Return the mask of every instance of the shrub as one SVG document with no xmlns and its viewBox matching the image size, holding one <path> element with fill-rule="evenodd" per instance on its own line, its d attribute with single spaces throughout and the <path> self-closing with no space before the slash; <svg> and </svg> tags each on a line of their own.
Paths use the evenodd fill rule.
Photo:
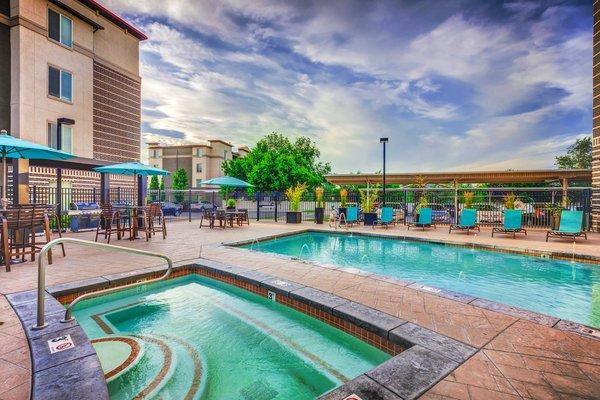
<svg viewBox="0 0 600 400">
<path fill-rule="evenodd" d="M 415 209 L 416 213 L 420 213 L 419 212 L 422 208 L 426 208 L 429 204 L 429 202 L 427 197 L 428 196 L 424 194 L 420 197 Z"/>
<path fill-rule="evenodd" d="M 233 198 L 228 198 L 226 202 L 226 207 L 229 208 L 235 208 L 236 206 L 236 200 Z"/>
<path fill-rule="evenodd" d="M 364 213 L 370 213 L 374 211 L 375 205 L 377 201 L 378 195 L 378 190 L 364 191 L 359 191 L 361 202 L 361 207 Z"/>
<path fill-rule="evenodd" d="M 464 208 L 468 208 L 466 209 L 472 208 L 474 193 L 472 192 L 466 192 L 463 194 L 464 200 Z"/>
<path fill-rule="evenodd" d="M 290 207 L 291 211 L 297 212 L 299 209 L 300 202 L 304 193 L 307 188 L 307 183 L 302 183 L 292 187 L 288 188 L 285 193 L 287 198 L 290 202 Z"/>
<path fill-rule="evenodd" d="M 318 208 L 324 208 L 324 200 L 323 202 L 324 194 L 324 188 L 322 187 L 317 187 L 315 188 L 316 206 Z"/>
<path fill-rule="evenodd" d="M 504 205 L 505 209 L 507 209 L 511 210 L 515 209 L 515 203 L 518 198 L 517 197 L 514 193 L 509 193 L 504 196 Z"/>
<path fill-rule="evenodd" d="M 348 190 L 345 188 L 341 188 L 339 193 L 340 195 L 340 206 L 344 209 L 347 205 L 348 194 Z"/>
</svg>

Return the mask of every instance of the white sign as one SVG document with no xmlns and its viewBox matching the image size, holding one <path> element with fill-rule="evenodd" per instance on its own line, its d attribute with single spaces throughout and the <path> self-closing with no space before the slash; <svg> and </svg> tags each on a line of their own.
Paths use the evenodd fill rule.
<svg viewBox="0 0 600 400">
<path fill-rule="evenodd" d="M 276 293 L 271 291 L 268 291 L 268 299 L 273 300 L 271 301 L 276 301 Z"/>
<path fill-rule="evenodd" d="M 51 354 L 52 354 L 76 347 L 70 335 L 66 335 L 49 340 L 48 339 L 48 344 Z"/>
<path fill-rule="evenodd" d="M 355 394 L 352 394 L 348 396 L 343 399 L 344 400 L 362 400 L 362 398 Z"/>
</svg>

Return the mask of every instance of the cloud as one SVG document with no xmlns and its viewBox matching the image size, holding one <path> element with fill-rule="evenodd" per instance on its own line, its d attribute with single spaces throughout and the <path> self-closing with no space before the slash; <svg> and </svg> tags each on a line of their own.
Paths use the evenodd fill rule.
<svg viewBox="0 0 600 400">
<path fill-rule="evenodd" d="M 591 130 L 591 7 L 588 3 L 538 2 L 465 2 L 329 1 L 206 1 L 184 0 L 166 2 L 109 0 L 105 3 L 132 20 L 149 34 L 150 39 L 141 45 L 144 139 L 188 142 L 220 137 L 239 145 L 252 144 L 262 136 L 274 130 L 290 136 L 306 135 L 318 142 L 325 160 L 331 161 L 336 172 L 380 170 L 379 136 L 389 136 L 389 170 L 444 170 L 460 168 L 515 168 L 552 167 L 555 155 L 564 151 L 575 137 Z"/>
</svg>

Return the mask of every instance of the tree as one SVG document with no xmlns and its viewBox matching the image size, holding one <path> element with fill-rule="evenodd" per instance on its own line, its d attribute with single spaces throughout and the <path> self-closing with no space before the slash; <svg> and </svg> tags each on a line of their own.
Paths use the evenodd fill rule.
<svg viewBox="0 0 600 400">
<path fill-rule="evenodd" d="M 232 159 L 223 164 L 223 172 L 227 175 L 236 177 L 249 182 L 254 185 L 254 190 L 265 191 L 283 191 L 298 184 L 306 183 L 309 189 L 325 184 L 324 175 L 331 173 L 330 164 L 319 161 L 320 152 L 316 145 L 311 139 L 301 136 L 292 141 L 288 138 L 278 133 L 271 133 L 258 141 L 255 147 L 243 158 Z"/>
<path fill-rule="evenodd" d="M 157 175 L 153 175 L 150 180 L 149 187 L 150 190 L 158 190 L 159 188 L 159 179 Z"/>
<path fill-rule="evenodd" d="M 177 169 L 173 176 L 172 189 L 178 191 L 174 193 L 175 202 L 182 203 L 184 198 L 184 193 L 180 191 L 188 189 L 188 178 L 185 169 L 181 168 Z"/>
<path fill-rule="evenodd" d="M 592 146 L 591 137 L 587 136 L 576 140 L 567 150 L 567 154 L 555 157 L 555 165 L 561 169 L 591 169 L 592 161 Z"/>
</svg>

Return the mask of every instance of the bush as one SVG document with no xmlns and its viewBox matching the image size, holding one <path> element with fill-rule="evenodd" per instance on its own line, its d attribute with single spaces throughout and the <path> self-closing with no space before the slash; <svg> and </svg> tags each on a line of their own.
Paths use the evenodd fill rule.
<svg viewBox="0 0 600 400">
<path fill-rule="evenodd" d="M 291 211 L 297 212 L 299 209 L 300 202 L 305 191 L 306 191 L 307 187 L 306 183 L 302 183 L 287 189 L 285 193 L 287 198 L 290 202 L 290 207 Z"/>
</svg>

